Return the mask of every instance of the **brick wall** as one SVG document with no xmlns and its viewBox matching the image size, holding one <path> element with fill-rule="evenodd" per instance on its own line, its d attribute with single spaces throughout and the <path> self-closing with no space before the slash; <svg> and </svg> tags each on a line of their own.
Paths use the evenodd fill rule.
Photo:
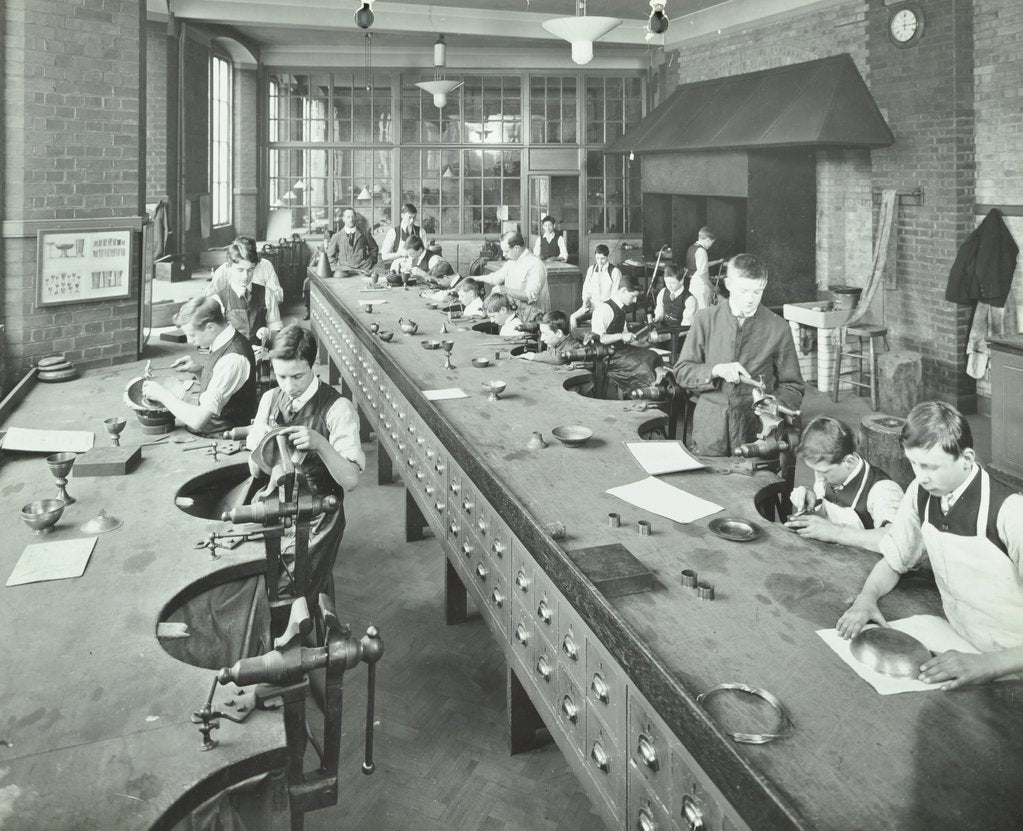
<svg viewBox="0 0 1023 831">
<path fill-rule="evenodd" d="M 25 372 L 38 357 L 60 351 L 80 366 L 98 366 L 135 358 L 138 336 L 137 289 L 131 299 L 39 308 L 35 303 L 37 229 L 58 230 L 69 221 L 138 217 L 142 190 L 139 157 L 144 148 L 140 128 L 144 91 L 140 86 L 141 25 L 140 0 L 61 0 L 7 0 L 0 8 L 4 33 L 4 175 L 3 316 L 6 357 L 5 386 Z"/>
<path fill-rule="evenodd" d="M 843 53 L 850 54 L 860 72 L 869 83 L 866 25 L 868 6 L 867 0 L 851 0 L 846 3 L 797 17 L 767 24 L 693 44 L 687 43 L 679 53 L 679 84 L 804 62 Z M 827 150 L 819 153 L 817 159 L 817 283 L 821 287 L 840 284 L 863 285 L 870 271 L 871 257 L 871 206 L 869 153 L 862 151 Z"/>
<path fill-rule="evenodd" d="M 851 55 L 896 136 L 894 146 L 872 152 L 831 150 L 818 153 L 817 282 L 823 286 L 839 283 L 862 285 L 870 271 L 875 214 L 870 191 L 890 187 L 907 192 L 924 187 L 924 205 L 902 207 L 898 215 L 895 274 L 881 301 L 894 344 L 924 354 L 924 395 L 954 402 L 968 410 L 974 406 L 974 388 L 964 371 L 967 313 L 942 300 L 948 271 L 959 243 L 973 224 L 974 142 L 973 35 L 971 0 L 932 0 L 925 5 L 926 25 L 923 38 L 911 48 L 897 49 L 886 35 L 889 11 L 881 0 L 852 0 L 820 11 L 689 44 L 679 52 L 679 83 L 684 83 L 796 63 L 845 52 Z M 1018 6 L 1011 0 L 978 0 L 978 14 L 985 5 L 995 6 L 987 14 Z M 1018 96 L 1019 75 L 1010 87 Z"/>
<path fill-rule="evenodd" d="M 976 203 L 988 205 L 1023 206 L 1023 52 L 1023 4 L 1015 0 L 974 0 L 974 68 L 976 135 Z M 1007 322 L 1013 332 L 1023 331 L 1023 276 L 1018 262 L 1007 312 Z M 1018 245 L 1023 249 L 1023 216 L 1004 219 Z M 979 394 L 990 397 L 990 381 L 985 379 L 977 384 Z M 977 225 L 984 217 L 978 214 L 972 218 Z"/>
<path fill-rule="evenodd" d="M 255 68 L 247 69 L 235 65 L 234 78 L 234 141 L 233 176 L 234 180 L 233 225 L 232 232 L 237 228 L 237 233 L 257 236 L 257 217 L 259 133 L 258 117 L 260 110 L 258 103 L 258 80 Z"/>
<path fill-rule="evenodd" d="M 896 137 L 895 145 L 872 153 L 874 188 L 894 187 L 903 192 L 924 187 L 923 205 L 900 208 L 895 287 L 885 293 L 887 322 L 897 344 L 923 354 L 924 396 L 944 399 L 971 412 L 976 407 L 973 381 L 964 373 L 967 311 L 943 300 L 948 273 L 959 244 L 971 226 L 974 173 L 973 155 L 972 10 L 971 0 L 933 0 L 925 6 L 926 26 L 922 39 L 912 48 L 897 49 L 887 37 L 888 12 L 878 2 L 869 17 L 870 86 Z"/>
<path fill-rule="evenodd" d="M 146 202 L 150 203 L 171 197 L 168 175 L 168 50 L 173 47 L 173 40 L 168 37 L 167 24 L 163 22 L 148 21 L 146 31 L 147 65 L 146 94 Z"/>
</svg>

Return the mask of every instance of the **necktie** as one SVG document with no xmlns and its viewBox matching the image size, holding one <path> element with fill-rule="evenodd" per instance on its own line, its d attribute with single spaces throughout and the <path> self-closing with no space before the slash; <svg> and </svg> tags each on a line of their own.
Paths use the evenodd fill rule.
<svg viewBox="0 0 1023 831">
<path fill-rule="evenodd" d="M 943 514 L 947 516 L 953 504 L 952 494 L 945 494 L 940 499 L 940 507 Z"/>
<path fill-rule="evenodd" d="M 247 306 L 251 298 L 251 290 L 248 288 L 246 288 L 243 293 L 243 300 Z"/>
</svg>

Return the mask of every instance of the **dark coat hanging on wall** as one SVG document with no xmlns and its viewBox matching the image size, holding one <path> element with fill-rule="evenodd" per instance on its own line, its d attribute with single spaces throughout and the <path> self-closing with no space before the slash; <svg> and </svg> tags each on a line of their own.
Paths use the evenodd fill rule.
<svg viewBox="0 0 1023 831">
<path fill-rule="evenodd" d="M 1008 296 L 1018 254 L 1018 247 L 997 209 L 991 209 L 981 223 L 969 236 L 960 248 L 950 272 L 945 297 L 949 301 L 969 305 L 982 301 L 996 307 L 1003 307 Z"/>
</svg>

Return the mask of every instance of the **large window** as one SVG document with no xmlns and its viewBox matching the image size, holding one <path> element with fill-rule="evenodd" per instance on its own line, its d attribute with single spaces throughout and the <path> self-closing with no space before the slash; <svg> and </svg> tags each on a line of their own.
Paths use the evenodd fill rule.
<svg viewBox="0 0 1023 831">
<path fill-rule="evenodd" d="M 268 160 L 270 200 L 267 237 L 273 240 L 296 233 L 317 233 L 338 227 L 343 209 L 353 207 L 370 232 L 392 224 L 393 138 L 390 78 L 384 73 L 375 75 L 369 85 L 363 72 L 270 75 L 268 85 L 269 147 Z"/>
<path fill-rule="evenodd" d="M 587 154 L 586 174 L 587 178 L 587 222 L 589 234 L 638 234 L 642 229 L 640 162 L 638 158 L 630 161 L 627 155 L 606 154 L 601 150 L 589 150 Z"/>
<path fill-rule="evenodd" d="M 576 78 L 571 76 L 533 76 L 530 80 L 530 138 L 533 143 L 577 143 L 577 119 Z"/>
<path fill-rule="evenodd" d="M 210 126 L 209 167 L 213 226 L 230 225 L 232 217 L 232 64 L 218 55 L 212 55 L 211 62 L 209 97 L 209 122 Z"/>
<path fill-rule="evenodd" d="M 461 82 L 441 109 L 415 83 L 433 78 L 429 73 L 377 70 L 370 84 L 362 71 L 327 73 L 273 73 L 268 80 L 270 220 L 266 236 L 271 239 L 335 228 L 344 207 L 353 207 L 369 229 L 379 235 L 397 219 L 397 206 L 407 201 L 417 205 L 424 233 L 432 237 L 495 235 L 527 218 L 524 169 L 531 146 L 574 147 L 584 152 L 587 201 L 574 224 L 580 233 L 638 233 L 640 229 L 639 165 L 620 156 L 605 157 L 601 148 L 642 116 L 643 83 L 639 77 L 616 76 L 501 74 L 449 74 L 448 79 Z M 577 179 L 572 175 L 564 202 L 578 205 Z M 528 130 L 523 118 L 528 106 Z M 567 212 L 561 221 L 573 221 Z"/>
</svg>

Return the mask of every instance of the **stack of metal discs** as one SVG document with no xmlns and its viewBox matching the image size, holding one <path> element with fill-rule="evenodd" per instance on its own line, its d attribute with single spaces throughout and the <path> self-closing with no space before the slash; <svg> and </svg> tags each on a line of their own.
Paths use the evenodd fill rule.
<svg viewBox="0 0 1023 831">
<path fill-rule="evenodd" d="M 77 370 L 63 355 L 57 355 L 40 359 L 37 363 L 38 373 L 38 380 L 52 383 L 69 381 L 79 377 Z"/>
</svg>

